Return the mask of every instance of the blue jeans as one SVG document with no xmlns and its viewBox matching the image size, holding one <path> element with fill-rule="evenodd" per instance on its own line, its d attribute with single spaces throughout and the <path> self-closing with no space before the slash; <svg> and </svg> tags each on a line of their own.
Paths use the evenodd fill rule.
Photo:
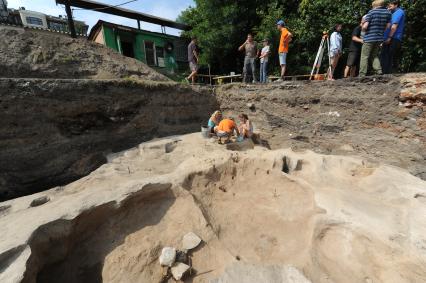
<svg viewBox="0 0 426 283">
<path fill-rule="evenodd" d="M 268 79 L 268 69 L 267 71 L 268 66 L 268 62 L 267 61 L 265 62 L 260 63 L 260 83 L 267 83 Z"/>
<path fill-rule="evenodd" d="M 245 57 L 244 62 L 243 77 L 243 81 L 246 83 L 250 83 L 257 80 L 256 75 L 256 65 L 255 58 Z"/>
</svg>

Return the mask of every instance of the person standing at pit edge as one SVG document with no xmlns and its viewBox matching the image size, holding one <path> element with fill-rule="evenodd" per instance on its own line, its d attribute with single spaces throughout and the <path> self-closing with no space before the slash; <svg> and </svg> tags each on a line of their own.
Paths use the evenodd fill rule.
<svg viewBox="0 0 426 283">
<path fill-rule="evenodd" d="M 331 68 L 329 75 L 328 73 L 328 78 L 332 80 L 333 78 L 334 80 L 334 75 L 335 69 L 342 54 L 342 36 L 340 33 L 342 29 L 342 24 L 336 24 L 333 32 L 330 37 L 330 48 Z"/>
<path fill-rule="evenodd" d="M 281 79 L 278 81 L 282 81 L 284 78 L 286 70 L 286 61 L 289 48 L 289 43 L 292 39 L 292 35 L 285 26 L 285 24 L 283 20 L 279 20 L 277 23 L 277 28 L 281 33 L 278 52 L 279 54 L 279 60 L 281 68 Z"/>
<path fill-rule="evenodd" d="M 260 83 L 267 83 L 268 79 L 268 65 L 270 50 L 269 41 L 268 39 L 264 39 L 263 42 L 263 47 L 261 51 L 260 60 Z"/>
<path fill-rule="evenodd" d="M 199 59 L 198 55 L 197 38 L 192 36 L 190 44 L 188 46 L 188 58 L 189 66 L 191 71 L 190 75 L 185 79 L 188 83 L 190 79 L 193 85 L 195 82 L 195 78 L 197 74 L 198 70 L 198 65 Z"/>
<path fill-rule="evenodd" d="M 373 68 L 377 74 L 382 74 L 382 70 L 381 65 L 379 59 L 379 50 L 380 46 L 383 42 L 384 33 L 386 29 L 390 27 L 391 14 L 384 6 L 384 0 L 375 0 L 372 4 L 373 9 L 369 11 L 365 17 L 365 22 L 362 27 L 362 30 L 366 32 L 362 40 L 364 41 L 361 52 L 360 69 L 359 76 L 362 77 L 367 75 L 369 65 L 372 60 Z"/>
<path fill-rule="evenodd" d="M 245 53 L 243 72 L 243 81 L 246 83 L 250 83 L 250 77 L 248 74 L 249 71 L 251 71 L 252 79 L 253 84 L 257 81 L 256 76 L 256 64 L 255 59 L 256 61 L 258 51 L 257 50 L 257 44 L 253 39 L 252 33 L 247 35 L 247 40 L 237 49 L 240 51 L 244 51 Z"/>
<path fill-rule="evenodd" d="M 404 10 L 400 6 L 400 1 L 399 0 L 395 1 L 390 1 L 388 5 L 388 9 L 392 14 L 391 23 L 391 27 L 386 30 L 384 36 L 384 42 L 382 47 L 381 60 L 383 73 L 386 74 L 394 73 L 398 71 L 401 54 L 401 41 L 402 41 L 405 22 L 405 14 Z"/>
<path fill-rule="evenodd" d="M 353 77 L 357 76 L 356 75 L 356 71 L 357 67 L 359 64 L 360 55 L 363 42 L 362 35 L 361 37 L 362 30 L 361 32 L 362 25 L 364 21 L 364 16 L 361 20 L 359 25 L 355 27 L 352 33 L 351 44 L 350 42 L 349 51 L 346 67 L 344 73 L 344 77 L 347 78 L 348 76 Z"/>
</svg>

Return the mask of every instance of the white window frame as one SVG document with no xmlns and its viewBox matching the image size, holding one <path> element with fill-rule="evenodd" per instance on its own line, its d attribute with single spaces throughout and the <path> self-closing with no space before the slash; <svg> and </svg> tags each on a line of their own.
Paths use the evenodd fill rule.
<svg viewBox="0 0 426 283">
<path fill-rule="evenodd" d="M 158 66 L 157 58 L 156 53 L 156 46 L 154 41 L 147 40 L 143 40 L 143 45 L 144 49 L 145 59 L 146 64 L 148 64 L 147 57 L 147 55 L 145 43 L 147 42 L 151 42 L 153 44 L 154 60 L 154 66 Z"/>
</svg>

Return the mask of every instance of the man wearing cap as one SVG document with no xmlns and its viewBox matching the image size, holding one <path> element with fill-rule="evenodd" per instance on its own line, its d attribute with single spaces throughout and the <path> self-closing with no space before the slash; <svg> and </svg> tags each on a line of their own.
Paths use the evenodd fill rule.
<svg viewBox="0 0 426 283">
<path fill-rule="evenodd" d="M 251 71 L 253 83 L 257 82 L 256 81 L 256 64 L 255 59 L 256 61 L 258 51 L 257 50 L 257 43 L 253 40 L 253 36 L 250 34 L 248 34 L 247 39 L 238 49 L 240 51 L 244 51 L 245 53 L 244 63 L 243 74 L 243 80 L 246 84 L 250 82 L 250 77 L 248 74 L 249 71 Z"/>
<path fill-rule="evenodd" d="M 277 28 L 281 33 L 279 48 L 278 53 L 279 51 L 279 60 L 281 68 L 281 80 L 283 80 L 285 74 L 286 68 L 286 61 L 289 45 L 289 43 L 292 39 L 292 35 L 285 26 L 285 24 L 283 20 L 279 20 L 277 23 Z"/>
</svg>

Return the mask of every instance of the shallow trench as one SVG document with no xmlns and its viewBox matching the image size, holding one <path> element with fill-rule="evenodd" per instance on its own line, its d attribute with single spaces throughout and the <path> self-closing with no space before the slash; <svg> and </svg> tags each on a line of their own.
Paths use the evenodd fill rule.
<svg viewBox="0 0 426 283">
<path fill-rule="evenodd" d="M 162 247 L 167 246 L 179 247 L 182 236 L 191 230 L 200 236 L 205 242 L 192 253 L 194 273 L 184 282 L 235 282 L 235 277 L 244 282 L 286 282 L 292 278 L 299 278 L 299 282 L 332 282 L 382 282 L 394 273 L 397 278 L 405 278 L 404 282 L 417 282 L 413 270 L 419 267 L 407 261 L 397 269 L 398 263 L 383 258 L 395 252 L 391 248 L 371 235 L 362 234 L 362 229 L 355 231 L 348 222 L 326 219 L 327 210 L 318 206 L 315 197 L 315 188 L 302 184 L 294 179 L 310 162 L 285 157 L 276 161 L 257 159 L 239 160 L 238 154 L 221 166 L 186 176 L 181 186 L 169 184 L 155 184 L 144 187 L 139 193 L 130 196 L 120 204 L 112 203 L 85 212 L 72 221 L 58 221 L 39 228 L 33 235 L 29 243 L 32 253 L 23 282 L 160 282 L 162 271 L 158 263 L 158 257 Z M 371 175 L 375 168 L 358 168 L 353 164 L 343 164 L 338 165 L 350 174 Z M 330 163 L 324 162 L 323 166 L 332 173 L 340 162 Z M 387 269 L 397 268 L 390 273 Z M 419 274 L 425 271 L 420 268 Z"/>
</svg>

